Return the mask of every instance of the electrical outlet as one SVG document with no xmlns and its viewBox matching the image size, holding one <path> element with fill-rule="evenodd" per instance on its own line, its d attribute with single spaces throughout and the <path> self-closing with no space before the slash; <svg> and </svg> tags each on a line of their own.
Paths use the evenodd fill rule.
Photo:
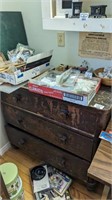
<svg viewBox="0 0 112 200">
<path fill-rule="evenodd" d="M 57 43 L 59 47 L 64 47 L 65 45 L 65 33 L 63 32 L 58 32 L 57 35 Z"/>
</svg>

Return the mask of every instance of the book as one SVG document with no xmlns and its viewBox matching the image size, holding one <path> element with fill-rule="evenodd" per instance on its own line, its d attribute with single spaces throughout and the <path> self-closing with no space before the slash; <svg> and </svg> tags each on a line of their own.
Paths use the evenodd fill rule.
<svg viewBox="0 0 112 200">
<path fill-rule="evenodd" d="M 112 144 L 112 131 L 106 132 L 107 131 L 102 131 L 100 134 L 99 138 L 100 138 L 109 142 Z"/>
<path fill-rule="evenodd" d="M 48 168 L 49 179 L 51 187 L 55 193 L 56 193 L 61 196 L 63 196 L 65 192 L 69 187 L 72 181 L 72 179 L 68 176 L 55 168 L 53 168 L 54 171 L 53 172 L 50 176 L 49 171 L 49 170 Z"/>
<path fill-rule="evenodd" d="M 42 164 L 42 165 L 37 166 L 33 168 L 30 170 L 31 178 L 33 189 L 34 195 L 35 193 L 36 200 L 71 200 L 70 194 L 68 190 L 69 187 L 72 181 L 72 180 L 69 176 L 50 165 L 46 164 Z"/>
<path fill-rule="evenodd" d="M 52 190 L 46 190 L 36 193 L 35 192 L 36 200 L 72 200 L 69 190 L 66 190 L 65 194 L 62 196 L 60 196 L 51 189 Z"/>
<path fill-rule="evenodd" d="M 33 183 L 33 189 L 34 193 L 39 192 L 46 189 L 46 190 L 50 188 L 50 186 L 48 174 L 47 165 L 39 165 L 41 166 L 34 167 L 31 171 L 31 176 Z"/>
</svg>

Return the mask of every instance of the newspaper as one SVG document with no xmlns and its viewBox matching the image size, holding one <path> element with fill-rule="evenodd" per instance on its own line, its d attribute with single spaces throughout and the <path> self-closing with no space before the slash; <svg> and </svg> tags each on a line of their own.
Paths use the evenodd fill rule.
<svg viewBox="0 0 112 200">
<path fill-rule="evenodd" d="M 111 60 L 112 58 L 112 34 L 110 33 L 92 33 L 88 32 L 90 33 L 84 32 L 86 33 L 79 33 L 79 56 L 84 57 L 96 58 L 100 59 L 104 59 Z"/>
</svg>

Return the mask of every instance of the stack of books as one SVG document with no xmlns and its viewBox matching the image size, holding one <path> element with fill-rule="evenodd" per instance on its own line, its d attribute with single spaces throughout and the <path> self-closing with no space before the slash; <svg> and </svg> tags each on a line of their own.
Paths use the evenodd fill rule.
<svg viewBox="0 0 112 200">
<path fill-rule="evenodd" d="M 33 168 L 30 172 L 31 174 L 31 178 L 33 187 L 33 191 L 35 195 L 36 199 L 37 200 L 71 200 L 71 198 L 68 188 L 69 190 L 70 185 L 72 181 L 72 180 L 69 176 L 62 172 L 50 165 L 43 164 L 43 165 L 38 166 Z"/>
</svg>

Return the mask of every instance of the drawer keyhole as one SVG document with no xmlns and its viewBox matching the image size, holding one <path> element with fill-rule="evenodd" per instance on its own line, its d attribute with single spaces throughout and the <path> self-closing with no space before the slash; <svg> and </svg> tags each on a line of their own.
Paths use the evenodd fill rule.
<svg viewBox="0 0 112 200">
<path fill-rule="evenodd" d="M 69 111 L 64 109 L 62 109 L 60 110 L 61 114 L 64 114 L 67 119 L 69 116 Z"/>
</svg>

